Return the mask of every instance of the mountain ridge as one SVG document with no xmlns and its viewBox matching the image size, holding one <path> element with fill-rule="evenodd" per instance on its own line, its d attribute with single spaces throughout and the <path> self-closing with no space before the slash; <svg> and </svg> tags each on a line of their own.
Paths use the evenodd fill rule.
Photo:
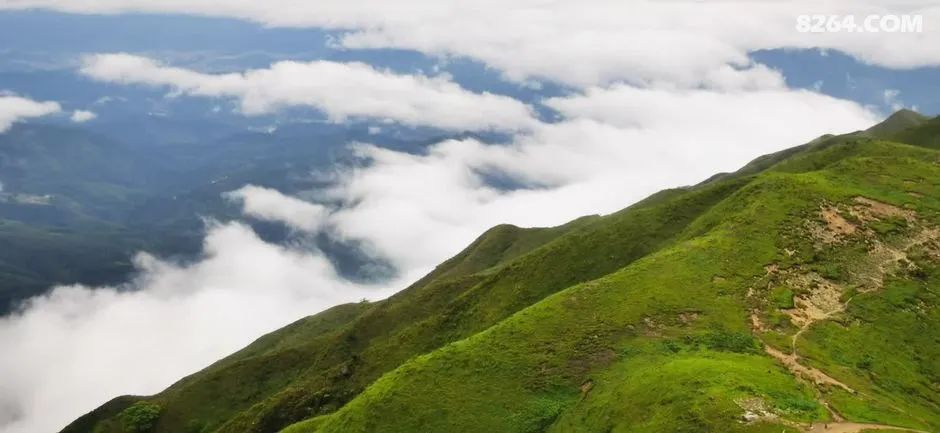
<svg viewBox="0 0 940 433">
<path fill-rule="evenodd" d="M 413 285 L 384 301 L 335 307 L 279 330 L 150 398 L 120 397 L 75 421 L 62 432 L 120 432 L 125 431 L 204 432 L 455 431 L 617 431 L 807 431 L 816 423 L 848 420 L 921 429 L 940 429 L 938 390 L 926 386 L 940 371 L 925 360 L 936 350 L 928 344 L 908 362 L 872 343 L 872 353 L 846 360 L 835 356 L 820 341 L 851 348 L 826 314 L 813 319 L 813 308 L 832 307 L 831 317 L 841 320 L 867 314 L 890 318 L 889 323 L 851 331 L 859 341 L 896 332 L 903 339 L 918 338 L 906 302 L 899 311 L 879 310 L 882 302 L 913 297 L 927 307 L 923 323 L 939 323 L 935 307 L 939 167 L 931 128 L 937 119 L 906 122 L 914 117 L 904 112 L 865 132 L 823 137 L 808 144 L 756 159 L 735 173 L 718 176 L 693 187 L 663 191 L 612 215 L 583 218 L 549 230 L 497 226 Z M 899 419 L 888 412 L 903 407 L 909 418 Z M 150 412 L 149 425 L 128 422 Z M 871 275 L 854 264 L 885 270 Z M 882 141 L 907 136 L 909 145 Z M 625 409 L 614 401 L 639 402 Z M 881 279 L 873 290 L 865 278 Z M 883 371 L 882 361 L 898 371 Z"/>
</svg>

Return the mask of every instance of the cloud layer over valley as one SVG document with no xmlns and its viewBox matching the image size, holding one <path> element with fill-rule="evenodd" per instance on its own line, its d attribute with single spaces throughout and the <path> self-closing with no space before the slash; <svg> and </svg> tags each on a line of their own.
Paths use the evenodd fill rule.
<svg viewBox="0 0 940 433">
<path fill-rule="evenodd" d="M 409 154 L 366 144 L 355 144 L 362 165 L 340 169 L 335 187 L 319 193 L 324 203 L 347 202 L 343 207 L 306 202 L 266 188 L 248 186 L 228 194 L 249 217 L 285 223 L 301 233 L 329 230 L 334 236 L 360 241 L 371 253 L 388 259 L 399 271 L 400 278 L 373 287 L 343 280 L 319 252 L 264 243 L 243 224 L 210 225 L 203 259 L 192 265 L 177 265 L 144 255 L 138 260 L 141 275 L 126 288 L 59 287 L 49 295 L 32 300 L 21 313 L 0 320 L 0 340 L 15 356 L 0 359 L 0 368 L 13 378 L 0 387 L 0 407 L 6 407 L 5 433 L 49 431 L 119 394 L 149 394 L 241 347 L 263 333 L 330 306 L 363 298 L 378 299 L 402 288 L 457 251 L 490 226 L 503 222 L 526 226 L 560 224 L 580 215 L 611 212 L 662 188 L 698 182 L 714 172 L 735 169 L 757 155 L 804 142 L 824 133 L 857 130 L 875 121 L 874 114 L 855 104 L 809 92 L 782 89 L 724 92 L 704 90 L 671 91 L 617 86 L 546 101 L 566 117 L 561 123 L 539 125 L 530 133 L 518 135 L 510 143 L 486 144 L 472 139 L 448 140 L 431 146 L 425 154 Z M 492 176 L 513 180 L 514 188 L 500 188 L 486 182 Z"/>
</svg>

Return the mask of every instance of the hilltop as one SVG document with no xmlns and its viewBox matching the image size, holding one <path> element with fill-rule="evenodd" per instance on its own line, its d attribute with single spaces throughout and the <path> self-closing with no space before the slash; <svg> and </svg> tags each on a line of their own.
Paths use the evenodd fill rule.
<svg viewBox="0 0 940 433">
<path fill-rule="evenodd" d="M 794 432 L 905 428 L 917 431 L 940 431 L 940 129 L 940 120 L 902 111 L 866 131 L 820 138 L 810 143 L 757 159 L 737 172 L 718 175 L 699 185 L 663 191 L 612 215 L 584 217 L 555 228 L 495 227 L 428 275 L 385 301 L 339 305 L 267 335 L 240 351 L 150 397 L 120 396 L 67 426 L 62 433 L 425 432 Z"/>
</svg>

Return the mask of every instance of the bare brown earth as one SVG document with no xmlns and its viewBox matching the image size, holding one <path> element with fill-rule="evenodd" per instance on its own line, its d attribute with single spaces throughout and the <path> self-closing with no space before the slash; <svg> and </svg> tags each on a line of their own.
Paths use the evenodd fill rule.
<svg viewBox="0 0 940 433">
<path fill-rule="evenodd" d="M 824 224 L 822 225 L 811 224 L 811 231 L 814 237 L 826 244 L 831 244 L 839 242 L 846 236 L 854 234 L 857 230 L 857 226 L 847 220 L 842 216 L 837 208 L 833 206 L 822 206 L 820 212 L 820 217 Z"/>
<path fill-rule="evenodd" d="M 868 254 L 852 277 L 860 294 L 876 291 L 883 287 L 885 277 L 894 273 L 903 265 L 913 267 L 907 259 L 907 252 L 915 247 L 924 247 L 930 256 L 940 258 L 940 229 L 927 227 L 919 222 L 915 212 L 863 197 L 855 197 L 853 205 L 842 210 L 832 205 L 821 205 L 819 216 L 822 222 L 807 222 L 809 235 L 824 246 L 843 242 L 853 236 L 862 237 L 869 246 Z M 781 310 L 799 329 L 791 337 L 791 353 L 786 353 L 769 345 L 764 345 L 765 352 L 783 364 L 794 376 L 817 387 L 839 387 L 851 393 L 857 392 L 844 383 L 817 369 L 801 363 L 797 348 L 798 338 L 814 324 L 832 318 L 845 310 L 853 298 L 844 299 L 845 287 L 814 272 L 802 270 L 798 268 L 781 270 L 776 263 L 766 267 L 768 277 L 800 292 L 794 299 L 794 309 Z M 833 422 L 802 425 L 784 422 L 808 433 L 857 433 L 875 429 L 920 432 L 912 429 L 884 425 L 847 422 L 820 397 L 818 401 L 830 411 Z M 880 239 L 865 225 L 886 218 L 903 218 L 915 230 L 911 236 L 889 245 Z M 745 418 L 752 421 L 758 419 L 784 421 L 777 419 L 776 415 L 754 402 L 738 402 L 746 410 Z M 752 331 L 758 335 L 768 330 L 761 320 L 760 311 L 756 310 L 750 316 Z M 747 297 L 754 297 L 758 292 L 749 287 Z M 792 252 L 788 250 L 786 255 L 793 256 Z M 843 213 L 851 216 L 851 222 Z"/>
</svg>

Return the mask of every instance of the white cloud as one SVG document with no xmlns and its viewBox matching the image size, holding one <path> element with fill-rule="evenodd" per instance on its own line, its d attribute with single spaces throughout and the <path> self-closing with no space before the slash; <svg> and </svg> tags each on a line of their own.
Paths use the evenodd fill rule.
<svg viewBox="0 0 940 433">
<path fill-rule="evenodd" d="M 193 265 L 177 265 L 142 255 L 137 261 L 142 273 L 133 285 L 134 290 L 69 286 L 58 287 L 48 295 L 33 299 L 22 314 L 0 318 L 0 336 L 5 356 L 0 357 L 0 431 L 7 433 L 56 432 L 71 420 L 119 394 L 153 394 L 182 377 L 250 343 L 256 337 L 306 315 L 343 302 L 388 296 L 388 289 L 350 284 L 337 277 L 329 262 L 320 255 L 296 251 L 264 243 L 245 225 L 233 223 L 212 227 L 205 241 L 205 258 Z"/>
<path fill-rule="evenodd" d="M 95 100 L 91 105 L 103 105 L 110 104 L 116 102 L 127 102 L 127 98 L 118 96 L 119 97 L 106 96 L 102 96 Z"/>
<path fill-rule="evenodd" d="M 567 119 L 557 124 L 545 124 L 505 145 L 487 145 L 474 140 L 450 140 L 432 146 L 426 155 L 413 155 L 361 144 L 357 151 L 369 165 L 346 172 L 340 185 L 330 195 L 356 204 L 331 214 L 330 224 L 343 235 L 365 241 L 403 269 L 426 269 L 459 250 L 486 228 L 499 223 L 538 226 L 559 224 L 582 215 L 614 211 L 651 193 L 667 187 L 696 183 L 717 172 L 735 170 L 756 156 L 803 143 L 825 133 L 854 131 L 872 125 L 876 115 L 853 103 L 810 92 L 781 89 L 729 92 L 694 90 L 643 89 L 624 85 L 609 89 L 593 88 L 583 95 L 549 100 L 547 104 L 560 111 Z M 487 186 L 483 174 L 493 174 L 535 187 L 504 191 Z"/>
<path fill-rule="evenodd" d="M 294 229 L 309 232 L 315 232 L 319 230 L 328 213 L 327 209 L 322 205 L 305 201 L 285 195 L 276 190 L 252 185 L 247 185 L 237 190 L 225 193 L 224 197 L 241 204 L 245 215 L 268 221 L 281 222 Z"/>
<path fill-rule="evenodd" d="M 893 110 L 898 110 L 904 107 L 898 98 L 900 94 L 900 91 L 896 89 L 885 89 L 883 92 L 883 100 L 885 104 L 889 106 Z"/>
<path fill-rule="evenodd" d="M 477 59 L 517 80 L 546 78 L 583 87 L 623 81 L 640 84 L 664 81 L 691 86 L 700 85 L 700 78 L 725 65 L 749 66 L 748 52 L 756 49 L 817 47 L 844 51 L 863 61 L 889 67 L 904 68 L 940 64 L 940 34 L 931 26 L 940 20 L 940 7 L 934 0 L 838 0 L 819 2 L 814 0 L 778 1 L 647 1 L 625 2 L 618 0 L 517 1 L 481 0 L 471 2 L 438 0 L 364 1 L 320 0 L 315 2 L 231 0 L 155 1 L 141 0 L 0 0 L 0 9 L 44 8 L 79 13 L 125 13 L 130 12 L 179 13 L 240 18 L 273 26 L 318 27 L 350 30 L 337 41 L 345 48 L 404 48 L 432 54 L 465 56 Z M 855 16 L 858 24 L 869 14 L 907 14 L 923 16 L 924 28 L 922 33 L 860 33 L 845 31 L 829 33 L 803 33 L 796 30 L 796 17 L 807 14 Z"/>
<path fill-rule="evenodd" d="M 0 133 L 6 132 L 14 123 L 30 118 L 43 116 L 59 112 L 61 108 L 59 104 L 55 102 L 39 102 L 27 98 L 5 94 L 0 94 Z"/>
<path fill-rule="evenodd" d="M 901 100 L 900 95 L 900 91 L 896 89 L 884 89 L 882 96 L 884 104 L 889 107 L 893 111 L 897 111 L 905 108 L 909 108 L 916 111 L 918 106 L 907 107 L 903 100 Z"/>
<path fill-rule="evenodd" d="M 75 123 L 83 123 L 97 118 L 97 114 L 91 111 L 83 110 L 75 110 L 70 117 L 70 120 Z"/>
<path fill-rule="evenodd" d="M 331 120 L 338 122 L 357 117 L 388 119 L 409 125 L 418 125 L 460 130 L 497 129 L 522 129 L 534 122 L 528 106 L 514 99 L 488 93 L 476 94 L 465 90 L 445 77 L 430 77 L 419 75 L 400 75 L 376 69 L 364 63 L 340 63 L 328 61 L 297 62 L 283 61 L 272 64 L 269 68 L 229 74 L 205 74 L 182 68 L 167 66 L 148 58 L 126 54 L 99 54 L 86 57 L 81 73 L 101 81 L 171 87 L 175 93 L 209 97 L 230 97 L 239 99 L 242 112 L 248 115 L 266 114 L 283 107 L 306 106 L 317 108 L 327 114 Z"/>
</svg>

